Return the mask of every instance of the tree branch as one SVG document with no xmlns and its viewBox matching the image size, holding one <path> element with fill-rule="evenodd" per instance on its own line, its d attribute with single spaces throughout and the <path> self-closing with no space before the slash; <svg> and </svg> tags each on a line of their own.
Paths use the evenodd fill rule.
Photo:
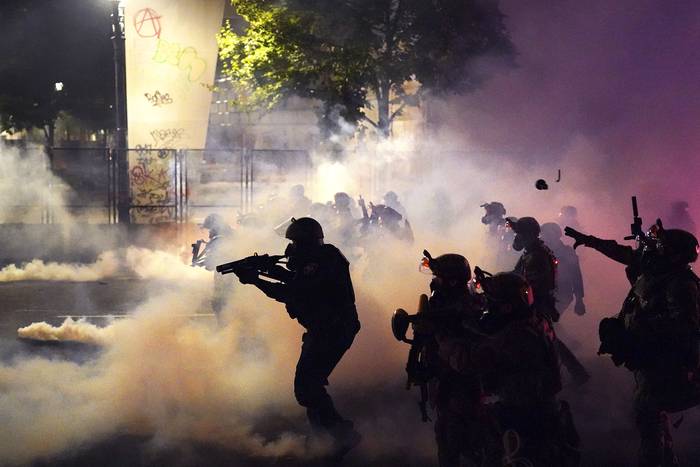
<svg viewBox="0 0 700 467">
<path fill-rule="evenodd" d="M 365 115 L 363 115 L 361 119 L 369 123 L 376 129 L 378 129 L 378 124 L 373 121 Z"/>
<path fill-rule="evenodd" d="M 389 120 L 389 122 L 391 122 L 398 116 L 402 113 L 406 106 L 406 103 L 402 103 L 400 107 L 390 115 Z"/>
</svg>

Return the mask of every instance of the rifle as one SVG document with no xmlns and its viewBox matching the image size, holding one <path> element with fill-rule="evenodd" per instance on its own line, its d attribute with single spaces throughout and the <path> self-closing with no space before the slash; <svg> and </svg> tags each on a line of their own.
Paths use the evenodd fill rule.
<svg viewBox="0 0 700 467">
<path fill-rule="evenodd" d="M 233 273 L 237 275 L 249 271 L 256 271 L 259 275 L 283 282 L 287 280 L 292 273 L 278 265 L 286 255 L 269 255 L 267 254 L 259 255 L 255 252 L 253 255 L 239 260 L 223 264 L 216 266 L 216 271 L 223 275 Z"/>
<path fill-rule="evenodd" d="M 623 238 L 626 240 L 637 240 L 643 243 L 646 239 L 646 236 L 643 230 L 642 226 L 643 222 L 639 214 L 636 196 L 632 196 L 633 222 L 630 227 L 631 229 L 631 235 Z"/>
<path fill-rule="evenodd" d="M 358 204 L 361 209 L 362 213 L 362 219 L 359 220 L 360 226 L 360 234 L 366 234 L 369 227 L 370 222 L 370 218 L 364 198 L 360 195 L 358 200 Z M 370 201 L 370 207 L 372 204 Z"/>
<path fill-rule="evenodd" d="M 428 295 L 421 294 L 416 315 L 410 315 L 404 310 L 400 308 L 395 311 L 391 321 L 392 331 L 397 340 L 410 344 L 410 348 L 406 368 L 407 376 L 406 389 L 410 390 L 412 386 L 419 386 L 422 400 L 418 403 L 423 423 L 431 420 L 427 413 L 428 391 L 428 381 L 430 377 L 430 370 L 426 355 L 428 341 L 432 338 L 432 334 L 421 332 L 416 325 L 427 312 L 429 307 Z M 413 339 L 406 338 L 406 334 L 409 324 L 413 324 Z"/>
<path fill-rule="evenodd" d="M 192 255 L 191 266 L 195 267 L 196 266 L 202 266 L 201 262 L 200 253 L 201 245 L 207 242 L 201 239 L 194 242 L 196 243 L 191 244 L 192 250 Z"/>
</svg>

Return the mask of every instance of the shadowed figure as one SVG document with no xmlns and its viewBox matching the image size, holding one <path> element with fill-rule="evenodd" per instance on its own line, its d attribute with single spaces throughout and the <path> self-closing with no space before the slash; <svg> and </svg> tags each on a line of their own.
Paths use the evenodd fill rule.
<svg viewBox="0 0 700 467">
<path fill-rule="evenodd" d="M 700 281 L 689 266 L 698 258 L 698 241 L 691 233 L 678 229 L 664 229 L 658 221 L 651 231 L 638 235 L 639 245 L 636 249 L 607 240 L 584 234 L 570 227 L 565 228 L 565 234 L 575 240 L 575 246 L 585 245 L 626 266 L 627 276 L 632 286 L 618 315 L 601 321 L 599 331 L 601 342 L 599 354 L 609 354 L 617 366 L 623 365 L 633 372 L 636 385 L 634 395 L 635 422 L 640 436 L 638 467 L 670 467 L 679 465 L 674 453 L 667 413 L 673 413 L 696 406 L 700 401 L 698 339 L 698 328 L 700 324 Z"/>
<path fill-rule="evenodd" d="M 539 237 L 541 229 L 537 220 L 531 217 L 523 217 L 517 220 L 508 222 L 515 233 L 512 249 L 523 252 L 513 271 L 525 278 L 532 288 L 534 295 L 534 308 L 536 313 L 553 323 L 559 321 L 559 312 L 556 307 L 556 300 L 555 293 L 557 286 L 557 258 Z M 590 379 L 590 375 L 573 353 L 559 338 L 554 341 L 562 363 L 571 375 L 575 383 L 579 385 L 583 384 Z"/>
<path fill-rule="evenodd" d="M 248 269 L 234 271 L 242 283 L 254 285 L 271 298 L 284 303 L 291 318 L 297 320 L 306 330 L 302 338 L 301 354 L 297 364 L 294 382 L 294 394 L 299 404 L 306 408 L 308 420 L 315 433 L 330 436 L 334 441 L 333 458 L 339 460 L 352 448 L 360 442 L 360 435 L 354 428 L 353 423 L 340 415 L 326 389 L 328 378 L 354 340 L 360 326 L 355 304 L 355 297 L 347 260 L 335 246 L 323 243 L 324 235 L 321 225 L 312 218 L 307 217 L 291 220 L 284 236 L 292 242 L 285 249 L 286 268 L 278 264 L 272 268 L 276 282 L 260 279 L 260 270 Z"/>
</svg>

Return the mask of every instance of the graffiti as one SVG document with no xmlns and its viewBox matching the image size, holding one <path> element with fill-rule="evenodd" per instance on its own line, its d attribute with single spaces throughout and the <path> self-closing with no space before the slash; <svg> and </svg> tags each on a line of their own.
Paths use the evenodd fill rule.
<svg viewBox="0 0 700 467">
<path fill-rule="evenodd" d="M 152 59 L 154 62 L 168 64 L 178 67 L 181 70 L 186 72 L 190 82 L 195 82 L 203 75 L 206 69 L 207 65 L 206 61 L 199 56 L 196 49 L 190 46 L 186 47 L 174 42 L 170 42 L 159 38 L 156 51 Z"/>
<path fill-rule="evenodd" d="M 150 134 L 154 141 L 155 145 L 161 148 L 166 148 L 173 143 L 182 139 L 185 132 L 184 128 L 174 128 L 170 129 L 157 129 L 150 132 Z"/>
<path fill-rule="evenodd" d="M 130 160 L 130 178 L 132 213 L 132 220 L 137 223 L 152 223 L 169 222 L 173 220 L 175 199 L 174 180 L 174 170 L 175 164 L 174 151 L 150 150 L 137 150 L 136 154 L 132 154 Z"/>
<path fill-rule="evenodd" d="M 153 145 L 149 144 L 141 145 L 142 144 L 138 144 L 134 147 L 137 153 L 140 157 L 145 155 L 149 152 L 153 150 Z"/>
<path fill-rule="evenodd" d="M 159 107 L 165 105 L 172 104 L 173 100 L 169 93 L 164 94 L 157 90 L 153 94 L 145 93 L 144 95 L 150 104 L 155 107 Z"/>
<path fill-rule="evenodd" d="M 150 8 L 145 8 L 140 10 L 134 15 L 133 20 L 134 27 L 138 35 L 143 38 L 151 38 L 153 37 L 160 38 L 161 30 L 160 15 L 154 10 Z"/>
</svg>

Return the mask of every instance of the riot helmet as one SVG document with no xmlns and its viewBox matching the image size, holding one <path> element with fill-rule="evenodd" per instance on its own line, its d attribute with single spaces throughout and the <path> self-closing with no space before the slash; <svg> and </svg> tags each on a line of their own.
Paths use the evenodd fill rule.
<svg viewBox="0 0 700 467">
<path fill-rule="evenodd" d="M 310 217 L 303 217 L 298 219 L 292 218 L 290 223 L 285 232 L 285 237 L 293 242 L 293 243 L 301 245 L 316 245 L 323 244 L 324 233 L 319 222 Z"/>
<path fill-rule="evenodd" d="M 513 250 L 520 251 L 532 244 L 539 236 L 541 230 L 538 221 L 532 217 L 523 217 L 516 220 L 508 217 L 507 224 L 516 234 L 513 243 Z"/>
<path fill-rule="evenodd" d="M 209 230 L 209 237 L 213 238 L 220 235 L 230 235 L 232 231 L 231 227 L 225 222 L 222 216 L 216 213 L 213 213 L 208 215 L 200 226 L 205 229 Z"/>
<path fill-rule="evenodd" d="M 460 254 L 448 253 L 429 260 L 428 265 L 433 275 L 449 282 L 453 282 L 457 285 L 465 285 L 470 281 L 472 276 L 470 264 L 466 258 Z"/>
<path fill-rule="evenodd" d="M 506 213 L 504 205 L 500 202 L 494 201 L 494 202 L 482 204 L 481 207 L 485 209 L 485 214 L 481 220 L 482 223 L 488 225 L 494 223 L 502 223 L 502 220 Z"/>
<path fill-rule="evenodd" d="M 336 209 L 349 209 L 351 205 L 352 200 L 348 194 L 344 192 L 339 192 L 334 195 L 334 205 Z"/>
<path fill-rule="evenodd" d="M 490 276 L 481 275 L 479 285 L 486 298 L 487 309 L 480 319 L 480 326 L 488 333 L 497 331 L 513 320 L 528 317 L 532 314 L 533 293 L 531 288 L 525 279 L 516 273 L 508 272 L 503 272 Z"/>
<path fill-rule="evenodd" d="M 528 283 L 521 275 L 511 272 L 503 272 L 490 276 L 484 277 L 479 284 L 485 295 L 488 300 L 497 303 L 505 303 L 510 304 L 516 307 L 528 306 L 532 305 L 534 299 L 532 290 Z"/>
<path fill-rule="evenodd" d="M 697 238 L 689 232 L 679 229 L 660 229 L 656 231 L 657 243 L 657 253 L 675 263 L 686 264 L 692 263 L 696 261 L 698 257 L 699 246 Z"/>
<path fill-rule="evenodd" d="M 384 196 L 384 200 L 387 205 L 391 205 L 397 203 L 398 199 L 398 195 L 393 191 L 388 191 Z"/>
</svg>

